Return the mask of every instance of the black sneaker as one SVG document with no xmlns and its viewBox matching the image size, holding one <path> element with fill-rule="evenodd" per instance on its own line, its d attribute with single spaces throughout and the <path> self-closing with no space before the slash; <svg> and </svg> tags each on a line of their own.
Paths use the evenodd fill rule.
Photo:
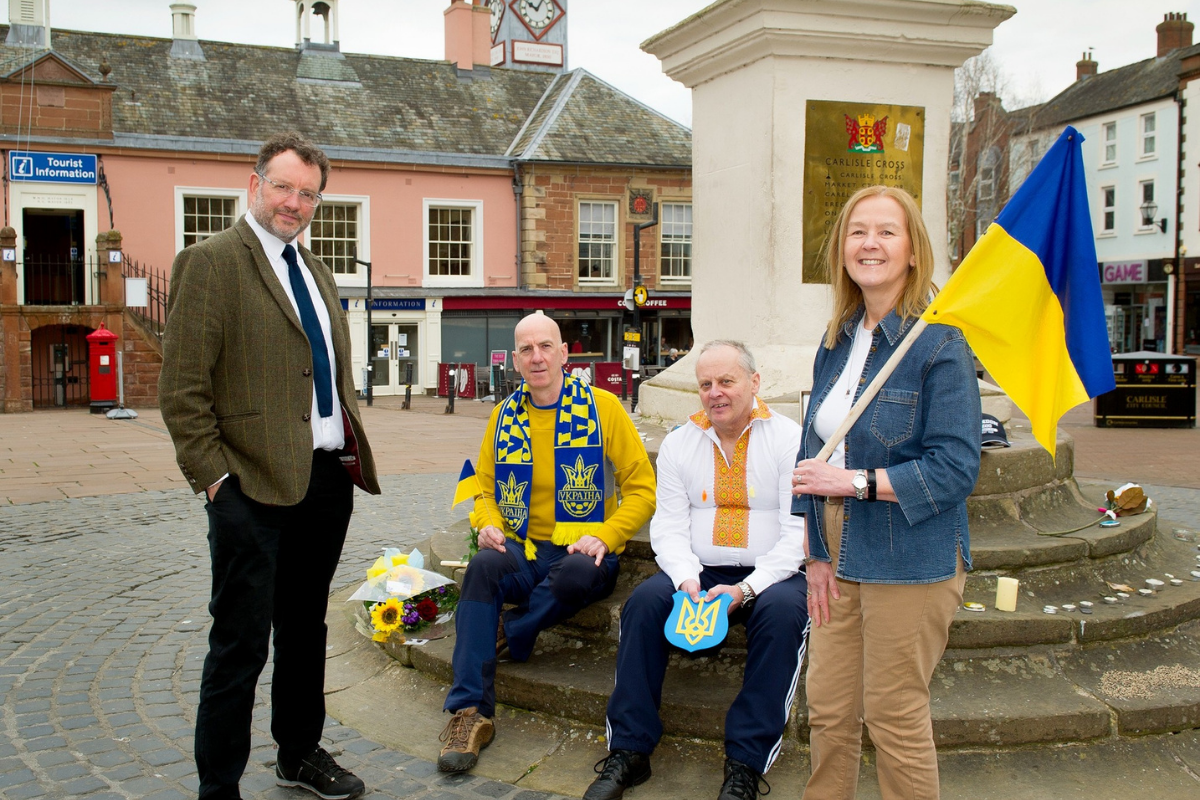
<svg viewBox="0 0 1200 800">
<path fill-rule="evenodd" d="M 589 787 L 583 796 L 583 800 L 619 800 L 626 789 L 643 783 L 651 777 L 651 769 L 648 755 L 630 750 L 614 749 L 607 757 L 598 762 L 593 769 L 600 775 Z"/>
<path fill-rule="evenodd" d="M 749 766 L 735 759 L 726 757 L 724 772 L 725 776 L 718 800 L 757 800 L 760 792 L 759 786 L 760 781 L 766 788 L 760 793 L 765 796 L 770 793 L 770 786 L 760 774 Z"/>
<path fill-rule="evenodd" d="M 318 748 L 313 753 L 301 760 L 295 768 L 285 768 L 281 761 L 277 761 L 276 766 L 277 785 L 285 787 L 298 787 L 309 791 L 326 800 L 347 800 L 358 797 L 364 793 L 365 785 L 363 781 L 337 764 L 335 760 L 322 748 Z"/>
</svg>

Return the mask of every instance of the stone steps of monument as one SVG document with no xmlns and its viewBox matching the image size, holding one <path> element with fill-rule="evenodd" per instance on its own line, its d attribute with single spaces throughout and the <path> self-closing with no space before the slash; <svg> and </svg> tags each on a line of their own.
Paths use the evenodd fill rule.
<svg viewBox="0 0 1200 800">
<path fill-rule="evenodd" d="M 1066 541 L 1062 538 L 1038 536 L 1035 532 L 998 534 L 984 528 L 971 546 L 977 569 L 968 576 L 965 600 L 982 603 L 987 609 L 980 614 L 960 610 L 951 630 L 950 647 L 959 649 L 1068 644 L 1145 635 L 1200 616 L 1200 582 L 1190 580 L 1190 571 L 1197 568 L 1195 547 L 1168 537 L 1150 538 L 1155 526 L 1154 514 L 1122 518 L 1122 527 L 1106 529 L 1094 527 Z M 632 539 L 622 557 L 622 573 L 613 594 L 559 626 L 566 635 L 599 642 L 614 642 L 618 636 L 620 608 L 638 583 L 656 571 L 646 529 Z M 982 563 L 1003 561 L 996 553 L 1003 549 L 1019 556 L 1040 548 L 1056 551 L 1064 560 L 1048 564 L 1046 559 L 1028 559 L 1041 565 L 1000 570 L 981 568 Z M 993 609 L 997 576 L 1014 574 L 1021 581 L 1018 608 L 1014 613 L 999 612 Z M 1145 598 L 1135 595 L 1112 606 L 1104 604 L 1103 597 L 1115 595 L 1108 583 L 1125 584 L 1136 590 L 1149 578 L 1157 578 L 1167 584 L 1160 592 Z M 458 553 L 466 527 L 456 526 L 430 541 L 434 564 L 446 553 Z M 1082 599 L 1094 603 L 1094 613 L 1086 616 L 1078 612 L 1047 615 L 1041 610 L 1047 605 L 1078 604 Z M 736 626 L 731 632 L 730 645 L 743 647 L 742 629 Z M 1170 587 L 1168 573 L 1185 580 L 1181 587 Z M 1098 551 L 1109 555 L 1092 557 Z"/>
<path fill-rule="evenodd" d="M 1200 623 L 1190 622 L 1175 630 L 1142 639 L 1100 643 L 1074 648 L 1038 647 L 989 651 L 948 651 L 931 681 L 931 706 L 935 738 L 941 748 L 1003 747 L 1096 740 L 1114 736 L 1180 731 L 1200 727 Z M 534 656 L 527 663 L 501 662 L 496 673 L 496 697 L 503 704 L 602 727 L 615 672 L 616 643 L 602 644 L 565 635 L 561 630 L 543 633 Z M 740 688 L 744 652 L 728 647 L 716 655 L 698 658 L 673 654 L 664 685 L 661 715 L 666 735 L 721 741 L 725 714 Z M 453 637 L 408 649 L 409 664 L 426 674 L 449 683 Z M 785 735 L 802 743 L 808 740 L 804 686 L 802 679 Z"/>
</svg>

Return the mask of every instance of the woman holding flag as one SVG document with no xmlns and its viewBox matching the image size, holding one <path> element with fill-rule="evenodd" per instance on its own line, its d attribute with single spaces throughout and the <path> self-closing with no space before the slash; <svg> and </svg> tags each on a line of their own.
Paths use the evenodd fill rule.
<svg viewBox="0 0 1200 800">
<path fill-rule="evenodd" d="M 939 796 L 938 771 L 929 706 L 929 681 L 947 643 L 949 627 L 961 600 L 970 558 L 966 501 L 976 482 L 980 456 L 980 400 L 971 352 L 960 329 L 942 324 L 915 325 L 930 302 L 934 259 L 928 234 L 913 197 L 899 189 L 875 185 L 856 192 L 835 220 L 824 254 L 833 292 L 833 315 L 814 363 L 813 393 L 793 482 L 793 513 L 807 517 L 809 612 L 812 622 L 807 679 L 812 771 L 804 796 L 812 800 L 855 797 L 864 721 L 878 753 L 878 776 L 882 798 L 931 798 Z M 863 392 L 902 345 L 910 348 L 873 397 Z M 840 429 L 861 395 L 862 412 L 846 431 Z"/>
</svg>

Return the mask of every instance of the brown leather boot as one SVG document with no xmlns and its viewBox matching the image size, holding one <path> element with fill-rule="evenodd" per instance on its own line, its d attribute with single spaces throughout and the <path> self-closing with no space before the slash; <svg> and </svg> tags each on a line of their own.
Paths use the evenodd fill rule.
<svg viewBox="0 0 1200 800">
<path fill-rule="evenodd" d="M 444 772 L 457 773 L 469 770 L 475 766 L 480 750 L 490 744 L 494 737 L 495 728 L 492 720 L 479 714 L 477 707 L 469 707 L 456 712 L 440 735 L 438 740 L 445 742 L 438 759 L 438 769 Z"/>
</svg>

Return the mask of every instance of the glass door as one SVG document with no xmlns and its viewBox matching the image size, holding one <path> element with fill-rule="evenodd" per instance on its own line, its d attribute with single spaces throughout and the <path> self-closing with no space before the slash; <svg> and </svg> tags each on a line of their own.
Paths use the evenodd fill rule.
<svg viewBox="0 0 1200 800">
<path fill-rule="evenodd" d="M 377 396 L 393 395 L 397 393 L 396 361 L 393 343 L 395 324 L 382 323 L 384 324 L 372 324 L 370 353 L 371 375 L 372 393 Z"/>
<path fill-rule="evenodd" d="M 419 326 L 415 324 L 398 324 L 393 326 L 392 338 L 395 344 L 397 384 L 397 391 L 403 391 L 404 387 L 411 382 L 414 393 L 423 393 L 419 372 L 419 348 L 418 336 Z"/>
</svg>

